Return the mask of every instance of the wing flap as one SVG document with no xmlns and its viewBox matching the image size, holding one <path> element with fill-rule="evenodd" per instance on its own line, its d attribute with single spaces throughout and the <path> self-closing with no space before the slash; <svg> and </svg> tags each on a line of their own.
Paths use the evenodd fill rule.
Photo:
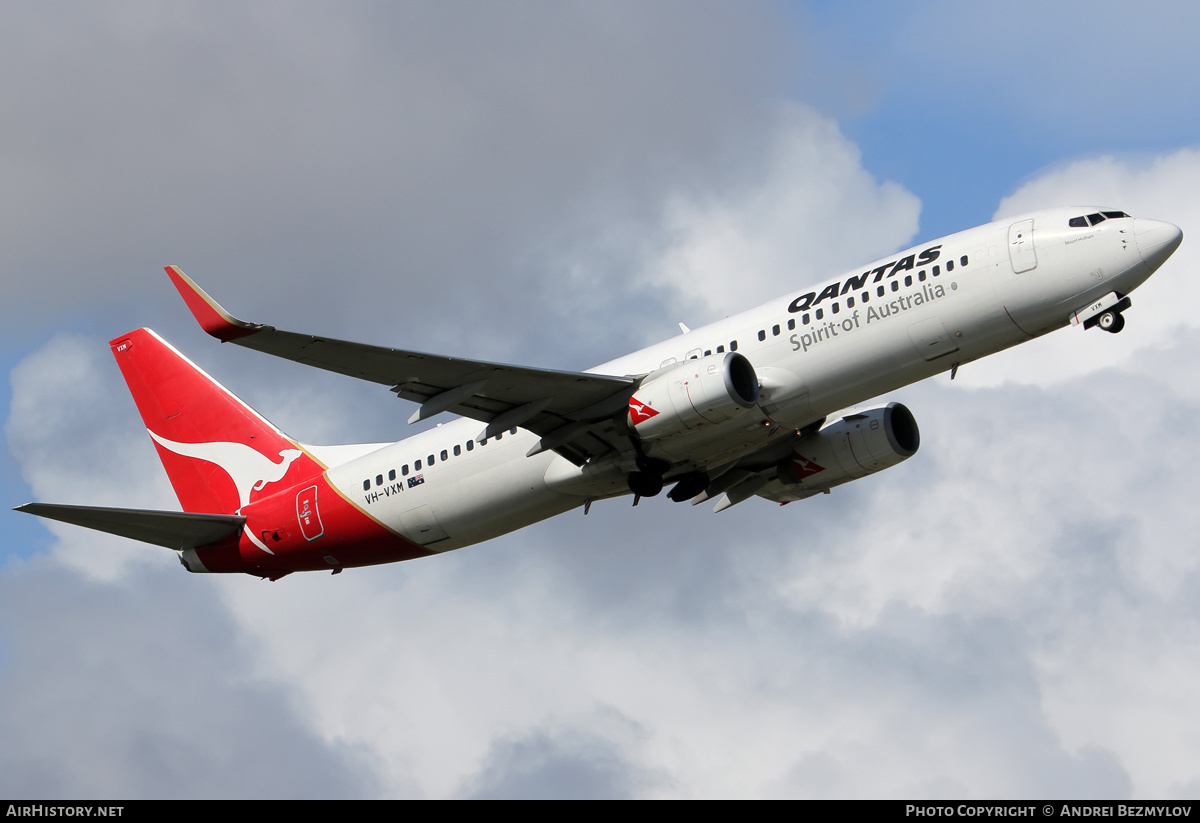
<svg viewBox="0 0 1200 823">
<path fill-rule="evenodd" d="M 15 510 L 176 550 L 208 545 L 235 534 L 244 526 L 246 518 L 236 515 L 211 514 L 36 503 L 18 506 Z"/>
</svg>

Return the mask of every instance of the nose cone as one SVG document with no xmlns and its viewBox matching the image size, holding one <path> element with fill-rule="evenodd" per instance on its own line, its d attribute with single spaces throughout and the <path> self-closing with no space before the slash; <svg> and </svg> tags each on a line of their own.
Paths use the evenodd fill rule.
<svg viewBox="0 0 1200 823">
<path fill-rule="evenodd" d="M 1134 223 L 1134 230 L 1137 246 L 1144 262 L 1153 270 L 1161 266 L 1182 243 L 1182 231 L 1175 225 L 1165 222 L 1140 218 L 1135 218 Z"/>
</svg>

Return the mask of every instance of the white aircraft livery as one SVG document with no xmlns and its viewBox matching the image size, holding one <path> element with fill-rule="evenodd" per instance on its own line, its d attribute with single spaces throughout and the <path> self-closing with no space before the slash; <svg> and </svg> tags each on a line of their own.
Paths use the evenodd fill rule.
<svg viewBox="0 0 1200 823">
<path fill-rule="evenodd" d="M 171 548 L 191 572 L 241 572 L 275 580 L 294 571 L 333 570 L 406 560 L 478 543 L 594 501 L 622 495 L 653 497 L 670 483 L 669 499 L 697 504 L 714 499 L 716 512 L 758 496 L 784 505 L 895 465 L 917 452 L 920 432 L 911 411 L 897 403 L 858 407 L 886 393 L 1069 325 L 1120 332 L 1132 293 L 1181 245 L 1182 231 L 1171 224 L 1095 207 L 1052 209 L 995 222 L 920 245 L 736 315 L 659 343 L 584 372 L 565 372 L 445 357 L 288 332 L 234 318 L 174 265 L 165 271 L 204 330 L 218 339 L 381 385 L 418 406 L 409 423 L 449 411 L 459 418 L 392 444 L 306 446 L 277 429 L 147 328 L 116 337 L 110 345 L 184 512 L 30 503 L 18 510 Z"/>
</svg>

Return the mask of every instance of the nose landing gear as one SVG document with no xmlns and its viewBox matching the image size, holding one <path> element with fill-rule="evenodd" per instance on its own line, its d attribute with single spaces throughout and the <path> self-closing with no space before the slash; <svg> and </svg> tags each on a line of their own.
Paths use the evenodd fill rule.
<svg viewBox="0 0 1200 823">
<path fill-rule="evenodd" d="M 1096 325 L 1105 331 L 1112 333 L 1118 333 L 1125 327 L 1125 320 L 1122 313 L 1115 311 L 1105 311 L 1098 316 Z"/>
<path fill-rule="evenodd" d="M 1115 292 L 1110 292 L 1086 307 L 1072 313 L 1069 318 L 1071 325 L 1082 325 L 1085 330 L 1096 326 L 1110 333 L 1119 333 L 1124 327 L 1125 321 L 1122 313 L 1132 305 L 1128 296 L 1122 296 Z"/>
</svg>

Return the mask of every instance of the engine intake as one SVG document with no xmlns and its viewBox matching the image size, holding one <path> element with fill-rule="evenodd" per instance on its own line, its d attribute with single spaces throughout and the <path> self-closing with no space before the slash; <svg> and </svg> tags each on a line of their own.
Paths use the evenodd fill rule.
<svg viewBox="0 0 1200 823">
<path fill-rule="evenodd" d="M 745 356 L 731 351 L 677 363 L 648 375 L 629 402 L 628 423 L 641 440 L 651 440 L 683 433 L 726 422 L 754 407 L 759 399 L 759 382 L 753 366 Z"/>
<path fill-rule="evenodd" d="M 911 412 L 902 404 L 890 403 L 885 406 L 854 412 L 801 439 L 790 457 L 778 465 L 778 479 L 787 486 L 801 485 L 816 490 L 824 490 L 898 464 L 915 454 L 920 444 L 919 428 Z"/>
</svg>

